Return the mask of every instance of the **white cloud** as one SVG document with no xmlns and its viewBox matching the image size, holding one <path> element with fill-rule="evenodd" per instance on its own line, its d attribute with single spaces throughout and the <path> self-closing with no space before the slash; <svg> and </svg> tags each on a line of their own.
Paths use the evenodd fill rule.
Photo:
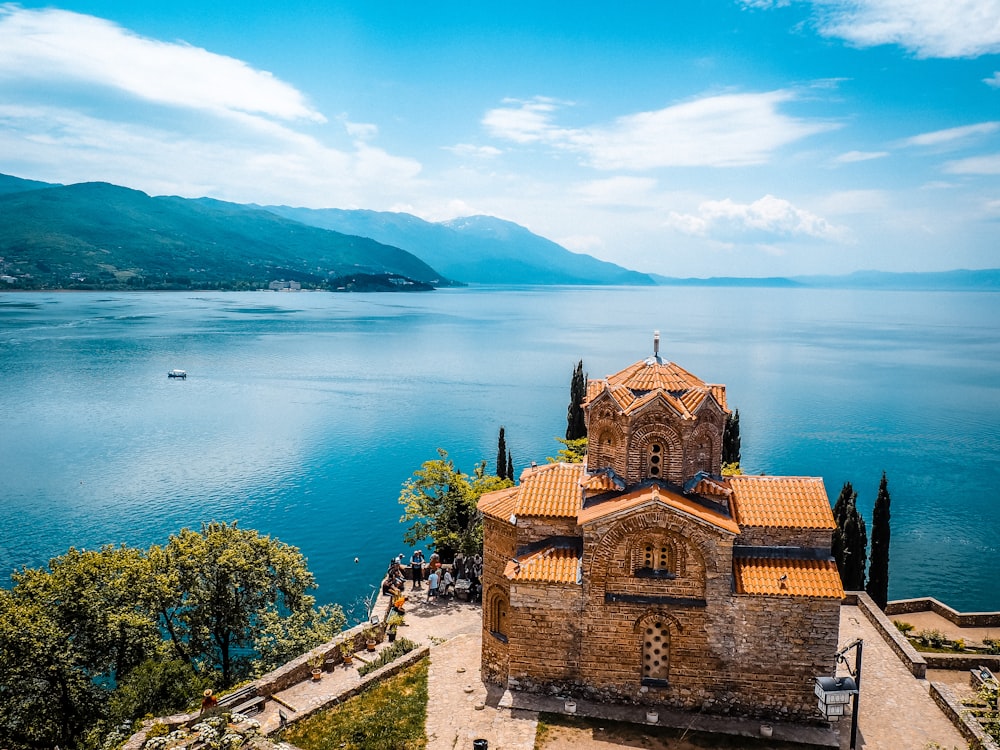
<svg viewBox="0 0 1000 750">
<path fill-rule="evenodd" d="M 370 123 L 357 123 L 349 121 L 345 119 L 344 124 L 345 129 L 350 137 L 366 141 L 374 138 L 378 133 L 378 126 Z"/>
<path fill-rule="evenodd" d="M 191 134 L 139 124 L 95 118 L 64 108 L 0 104 L 0 153 L 7 154 L 8 169 L 15 170 L 20 163 L 33 165 L 25 170 L 40 179 L 61 182 L 101 180 L 140 189 L 152 194 L 209 195 L 225 200 L 265 203 L 278 202 L 320 207 L 334 205 L 348 206 L 368 202 L 364 207 L 380 206 L 393 197 L 420 188 L 415 182 L 421 170 L 420 163 L 362 143 L 351 152 L 330 148 L 314 138 L 274 124 L 270 129 L 229 127 L 212 136 L 202 132 Z"/>
<path fill-rule="evenodd" d="M 1000 71 L 996 71 L 991 77 L 982 80 L 988 85 L 995 88 L 1000 88 Z"/>
<path fill-rule="evenodd" d="M 977 136 L 988 135 L 1000 131 L 1000 121 L 990 121 L 986 122 L 935 131 L 921 134 L 905 139 L 902 145 L 911 146 L 939 146 L 969 139 Z"/>
<path fill-rule="evenodd" d="M 655 203 L 655 197 L 651 194 L 658 182 L 652 178 L 625 176 L 618 176 L 607 179 L 590 181 L 579 186 L 577 191 L 585 202 L 594 204 L 609 205 L 647 206 Z"/>
<path fill-rule="evenodd" d="M 945 165 L 944 171 L 949 173 L 958 174 L 1000 175 L 1000 154 L 994 154 L 967 158 L 953 161 Z"/>
<path fill-rule="evenodd" d="M 872 160 L 887 157 L 890 152 L 883 151 L 875 152 L 849 151 L 837 156 L 834 161 L 840 163 L 851 163 Z"/>
<path fill-rule="evenodd" d="M 822 239 L 836 239 L 843 233 L 824 219 L 808 211 L 797 208 L 788 201 L 770 195 L 766 195 L 750 204 L 737 203 L 729 199 L 701 202 L 695 215 L 671 212 L 666 225 L 682 233 L 724 241 L 744 241 L 764 245 L 795 237 L 808 237 Z"/>
<path fill-rule="evenodd" d="M 863 47 L 896 43 L 922 57 L 954 58 L 971 57 L 1000 52 L 1000 0 L 812 0 L 817 12 L 820 32 L 825 35 L 841 38 L 853 44 Z"/>
<path fill-rule="evenodd" d="M 482 121 L 492 135 L 524 144 L 541 143 L 583 154 L 589 165 L 602 170 L 643 170 L 662 167 L 697 166 L 732 167 L 766 163 L 779 148 L 811 135 L 835 128 L 835 124 L 796 118 L 780 112 L 780 106 L 797 98 L 793 91 L 783 91 L 709 96 L 657 110 L 623 116 L 609 125 L 594 125 L 582 128 L 566 128 L 555 125 L 554 118 L 560 106 L 555 100 L 541 97 L 527 101 L 506 101 L 507 106 L 489 111 Z"/>
<path fill-rule="evenodd" d="M 504 151 L 492 146 L 476 146 L 472 144 L 458 144 L 448 147 L 443 148 L 459 157 L 468 158 L 494 158 L 502 154 Z"/>
<path fill-rule="evenodd" d="M 281 81 L 268 72 L 254 69 L 242 61 L 181 43 L 168 43 L 141 37 L 107 20 L 56 9 L 28 10 L 12 4 L 0 5 L 0 79 L 70 82 L 113 89 L 145 101 L 226 115 L 246 114 L 288 120 L 326 121 L 324 117 L 307 103 L 304 96 L 292 86 Z"/>
</svg>

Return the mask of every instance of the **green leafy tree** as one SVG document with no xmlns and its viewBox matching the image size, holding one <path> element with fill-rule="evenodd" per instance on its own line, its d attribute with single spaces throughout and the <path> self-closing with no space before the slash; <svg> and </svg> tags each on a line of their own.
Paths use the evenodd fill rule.
<svg viewBox="0 0 1000 750">
<path fill-rule="evenodd" d="M 568 463 L 581 463 L 586 459 L 588 441 L 587 436 L 573 440 L 555 438 L 557 442 L 563 445 L 563 448 L 558 451 L 555 457 L 546 457 L 549 463 L 563 462 Z"/>
<path fill-rule="evenodd" d="M 477 507 L 478 500 L 484 493 L 510 486 L 512 481 L 485 473 L 485 460 L 476 466 L 473 475 L 467 475 L 457 469 L 445 450 L 438 449 L 439 458 L 425 462 L 402 486 L 399 502 L 405 507 L 401 522 L 411 524 L 404 534 L 404 542 L 415 547 L 429 537 L 435 549 L 445 560 L 459 552 L 472 555 L 482 550 L 482 519 Z"/>
<path fill-rule="evenodd" d="M 857 495 L 850 482 L 845 482 L 833 510 L 836 527 L 833 533 L 832 550 L 845 590 L 859 591 L 864 589 L 867 551 L 867 534 L 865 522 L 856 505 Z"/>
<path fill-rule="evenodd" d="M 507 473 L 507 450 L 505 436 L 505 429 L 502 425 L 499 430 L 498 441 L 496 465 L 496 474 L 499 478 L 504 479 L 512 478 Z"/>
<path fill-rule="evenodd" d="M 583 370 L 583 364 L 581 359 L 576 366 L 572 375 L 570 389 L 571 393 L 567 416 L 566 440 L 576 440 L 587 437 L 586 421 L 583 406 L 587 393 L 587 377 Z"/>
<path fill-rule="evenodd" d="M 121 682 L 137 666 L 157 654 L 162 638 L 149 605 L 149 565 L 144 553 L 138 549 L 108 545 L 94 552 L 74 549 L 49 561 L 48 569 L 25 569 L 13 574 L 16 597 L 44 604 L 49 615 L 70 638 L 79 659 L 95 677 Z"/>
<path fill-rule="evenodd" d="M 146 661 L 131 672 L 126 680 L 119 684 L 111 695 L 108 704 L 108 717 L 96 734 L 106 733 L 113 727 L 146 715 L 160 716 L 185 711 L 191 704 L 193 699 L 200 696 L 209 683 L 208 678 L 198 675 L 184 660 L 164 658 Z"/>
<path fill-rule="evenodd" d="M 150 549 L 150 557 L 156 567 L 160 595 L 156 605 L 160 623 L 169 634 L 177 656 L 190 664 L 220 671 L 222 685 L 228 686 L 251 672 L 253 657 L 250 649 L 255 645 L 267 613 L 286 613 L 290 615 L 311 609 L 314 601 L 306 592 L 317 586 L 299 550 L 255 531 L 239 529 L 237 524 L 213 523 L 202 525 L 200 532 L 184 529 L 171 537 L 165 547 Z"/>
<path fill-rule="evenodd" d="M 96 674 L 83 660 L 71 636 L 51 614 L 46 603 L 33 601 L 14 592 L 0 589 L 0 746 L 22 750 L 53 747 L 78 748 L 85 728 L 102 714 L 106 691 L 98 683 Z"/>
<path fill-rule="evenodd" d="M 343 629 L 346 622 L 345 613 L 339 605 L 326 605 L 316 608 L 311 605 L 312 596 L 306 598 L 308 607 L 284 616 L 272 610 L 266 612 L 259 618 L 258 631 L 254 643 L 254 649 L 258 655 L 254 672 L 259 676 L 279 667 L 302 653 L 331 640 Z"/>
<path fill-rule="evenodd" d="M 740 418 L 738 409 L 727 415 L 725 423 L 722 444 L 722 456 L 721 460 L 722 464 L 727 465 L 735 464 L 738 466 L 741 460 Z"/>
<path fill-rule="evenodd" d="M 891 498 L 888 490 L 886 473 L 883 472 L 873 510 L 871 542 L 871 551 L 868 576 L 867 592 L 881 609 L 885 609 L 888 599 L 890 529 L 890 510 Z"/>
</svg>

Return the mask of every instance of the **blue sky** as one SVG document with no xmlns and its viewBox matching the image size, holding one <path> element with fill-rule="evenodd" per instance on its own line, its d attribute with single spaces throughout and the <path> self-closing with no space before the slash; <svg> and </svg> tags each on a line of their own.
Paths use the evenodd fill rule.
<svg viewBox="0 0 1000 750">
<path fill-rule="evenodd" d="M 157 195 L 207 196 L 239 202 L 404 211 L 435 221 L 482 213 L 514 221 L 569 248 L 638 269 L 677 276 L 843 273 L 860 269 L 931 270 L 1000 267 L 1000 0 L 719 0 L 599 3 L 409 3 L 331 0 L 94 2 L 0 4 L 0 172 L 51 182 L 109 181 Z"/>
</svg>

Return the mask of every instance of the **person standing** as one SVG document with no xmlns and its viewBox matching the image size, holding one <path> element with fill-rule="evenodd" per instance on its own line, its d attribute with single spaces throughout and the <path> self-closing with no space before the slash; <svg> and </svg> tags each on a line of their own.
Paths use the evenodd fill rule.
<svg viewBox="0 0 1000 750">
<path fill-rule="evenodd" d="M 427 599 L 429 601 L 433 598 L 437 597 L 439 592 L 440 572 L 436 569 L 432 569 L 429 576 L 428 581 L 429 586 L 428 590 Z"/>
<path fill-rule="evenodd" d="M 418 549 L 413 554 L 411 558 L 411 570 L 413 582 L 412 589 L 418 589 L 422 588 L 424 558 L 422 551 Z"/>
</svg>

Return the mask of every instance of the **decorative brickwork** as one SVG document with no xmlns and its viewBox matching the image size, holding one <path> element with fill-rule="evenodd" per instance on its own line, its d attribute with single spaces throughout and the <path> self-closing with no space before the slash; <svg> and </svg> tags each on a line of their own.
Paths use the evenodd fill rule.
<svg viewBox="0 0 1000 750">
<path fill-rule="evenodd" d="M 482 672 L 484 681 L 517 690 L 577 697 L 605 702 L 661 706 L 713 713 L 819 722 L 813 678 L 834 673 L 842 589 L 829 555 L 833 517 L 820 479 L 811 478 L 748 478 L 738 483 L 718 475 L 726 407 L 724 386 L 708 385 L 681 368 L 655 356 L 588 386 L 587 417 L 590 440 L 586 471 L 575 472 L 568 466 L 526 471 L 518 488 L 484 495 L 484 619 Z M 516 514 L 517 507 L 532 508 L 531 514 Z"/>
</svg>

